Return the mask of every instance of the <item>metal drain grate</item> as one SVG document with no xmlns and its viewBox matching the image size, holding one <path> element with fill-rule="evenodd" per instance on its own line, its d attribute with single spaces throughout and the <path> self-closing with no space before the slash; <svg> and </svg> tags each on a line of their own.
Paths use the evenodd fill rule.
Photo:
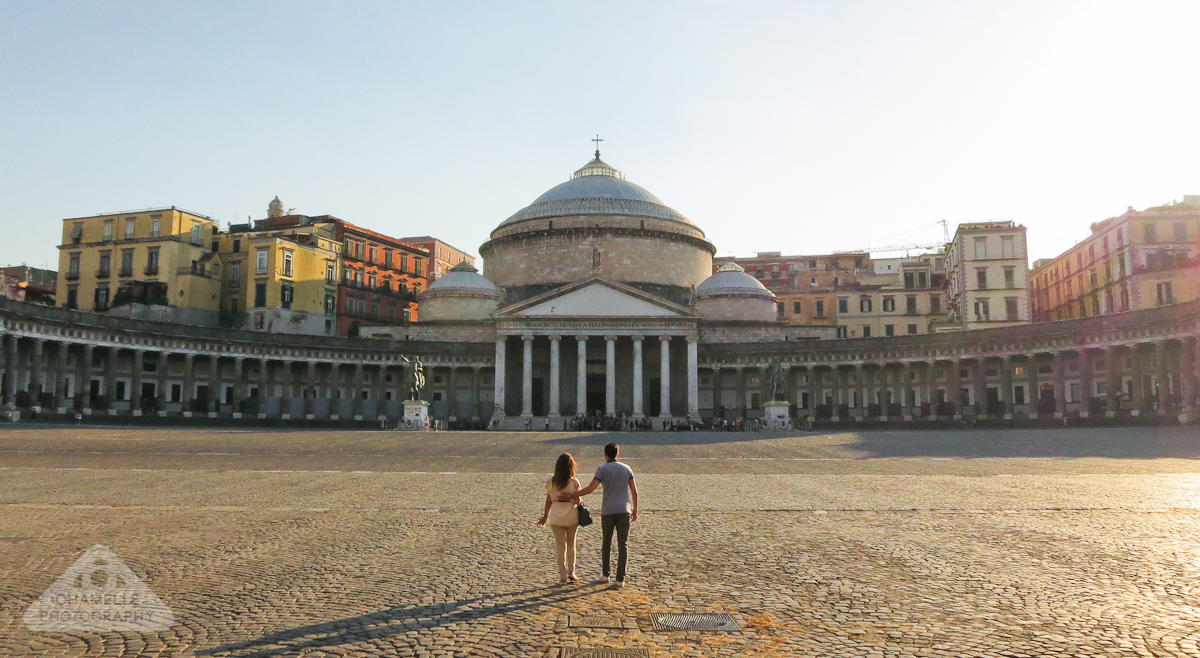
<svg viewBox="0 0 1200 658">
<path fill-rule="evenodd" d="M 640 648 L 632 649 L 623 649 L 602 647 L 592 648 L 574 647 L 572 648 L 562 648 L 559 653 L 560 658 L 650 658 L 649 650 Z"/>
<path fill-rule="evenodd" d="M 667 613 L 651 615 L 654 629 L 664 631 L 712 631 L 737 632 L 741 629 L 728 613 Z"/>
<path fill-rule="evenodd" d="M 597 614 L 569 614 L 567 620 L 567 626 L 574 628 L 596 628 L 625 629 L 624 619 L 620 616 Z"/>
</svg>

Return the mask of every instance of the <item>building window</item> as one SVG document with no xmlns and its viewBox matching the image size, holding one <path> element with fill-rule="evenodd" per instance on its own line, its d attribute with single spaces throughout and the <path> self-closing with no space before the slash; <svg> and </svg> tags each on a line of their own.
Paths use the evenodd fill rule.
<svg viewBox="0 0 1200 658">
<path fill-rule="evenodd" d="M 106 220 L 103 225 L 103 229 L 102 240 L 107 241 L 111 240 L 113 235 L 113 220 Z"/>
<path fill-rule="evenodd" d="M 825 317 L 824 300 L 816 300 L 815 303 L 815 317 L 821 318 Z"/>
<path fill-rule="evenodd" d="M 256 308 L 261 308 L 266 306 L 266 281 L 255 281 L 255 297 L 254 304 Z"/>
<path fill-rule="evenodd" d="M 289 283 L 281 283 L 281 306 L 285 309 L 289 309 L 292 307 L 293 295 L 293 286 Z"/>
<path fill-rule="evenodd" d="M 895 312 L 895 301 L 894 297 L 890 296 L 884 296 L 883 299 L 883 311 L 888 312 Z"/>
<path fill-rule="evenodd" d="M 256 251 L 256 274 L 267 274 L 268 253 L 267 248 L 258 248 Z"/>
<path fill-rule="evenodd" d="M 133 249 L 123 249 L 121 255 L 121 264 L 119 274 L 121 276 L 131 276 L 133 273 Z"/>
<path fill-rule="evenodd" d="M 148 258 L 145 273 L 147 275 L 157 275 L 159 266 L 159 247 L 151 247 L 147 249 L 147 256 Z"/>
<path fill-rule="evenodd" d="M 1174 304 L 1172 289 L 1172 282 L 1167 281 L 1156 284 L 1157 302 L 1158 305 Z"/>
<path fill-rule="evenodd" d="M 848 312 L 848 298 L 839 298 L 837 304 L 838 302 L 838 313 L 844 314 Z"/>
<path fill-rule="evenodd" d="M 1186 241 L 1186 224 L 1182 222 L 1176 222 L 1173 226 L 1173 235 L 1174 241 L 1179 242 Z"/>
<path fill-rule="evenodd" d="M 190 236 L 190 240 L 193 245 L 201 245 L 201 226 L 197 223 L 193 223 L 191 227 Z"/>
<path fill-rule="evenodd" d="M 894 325 L 890 324 L 886 324 L 884 328 L 885 328 L 885 335 L 890 337 L 895 335 L 894 329 Z"/>
<path fill-rule="evenodd" d="M 229 285 L 232 288 L 236 288 L 240 287 L 241 277 L 241 262 L 232 262 L 229 266 L 227 272 L 228 273 Z"/>
<path fill-rule="evenodd" d="M 230 297 L 229 306 L 229 313 L 237 313 L 239 310 L 239 298 L 235 295 Z"/>
<path fill-rule="evenodd" d="M 80 260 L 80 252 L 75 252 L 69 254 L 68 272 L 67 274 L 69 278 L 78 278 L 79 274 Z"/>
<path fill-rule="evenodd" d="M 324 299 L 324 304 L 325 314 L 330 316 L 334 315 L 336 307 L 336 296 L 327 292 Z"/>
<path fill-rule="evenodd" d="M 292 250 L 285 249 L 283 252 L 283 270 L 282 274 L 285 276 L 293 276 L 294 272 L 293 265 L 294 256 Z"/>
<path fill-rule="evenodd" d="M 792 306 L 792 310 L 794 314 L 800 314 L 802 311 L 802 301 L 793 301 Z"/>
<path fill-rule="evenodd" d="M 1019 317 L 1018 304 L 1018 298 L 1010 297 L 1005 299 L 1006 320 L 1011 321 L 1017 321 Z"/>
<path fill-rule="evenodd" d="M 105 310 L 108 308 L 109 298 L 109 288 L 106 286 L 102 286 L 95 289 L 94 305 L 96 310 Z"/>
<path fill-rule="evenodd" d="M 904 284 L 905 289 L 912 289 L 916 287 L 915 274 L 914 272 L 904 272 L 903 276 Z"/>
<path fill-rule="evenodd" d="M 333 261 L 326 261 L 326 271 L 325 273 L 326 281 L 329 285 L 335 283 L 336 272 L 335 265 Z"/>
<path fill-rule="evenodd" d="M 1005 288 L 1011 289 L 1016 287 L 1015 282 L 1015 268 L 1011 267 L 1004 267 L 1004 276 Z M 1093 278 L 1095 276 L 1093 272 Z"/>
<path fill-rule="evenodd" d="M 984 290 L 988 289 L 987 274 L 986 268 L 977 268 L 976 271 L 977 285 L 977 289 Z"/>
<path fill-rule="evenodd" d="M 159 237 L 161 228 L 160 226 L 161 222 L 161 215 L 152 215 L 151 220 L 150 237 Z"/>
<path fill-rule="evenodd" d="M 99 258 L 99 264 L 97 276 L 100 277 L 106 277 L 110 275 L 111 261 L 111 251 L 101 251 Z"/>
<path fill-rule="evenodd" d="M 940 296 L 936 295 L 930 295 L 929 301 L 930 303 L 930 314 L 937 314 L 941 313 L 941 300 Z"/>
<path fill-rule="evenodd" d="M 906 302 L 905 313 L 909 315 L 916 315 L 918 311 L 917 304 L 917 297 L 914 295 L 908 295 L 905 300 Z"/>
<path fill-rule="evenodd" d="M 974 240 L 974 250 L 976 259 L 982 259 L 987 258 L 986 237 L 976 237 Z"/>
<path fill-rule="evenodd" d="M 784 302 L 777 302 L 776 307 L 777 305 L 777 317 L 781 318 L 785 316 L 786 307 Z"/>
<path fill-rule="evenodd" d="M 865 339 L 871 337 L 871 327 L 868 325 L 862 325 L 862 335 Z"/>
<path fill-rule="evenodd" d="M 67 289 L 67 298 L 64 306 L 69 309 L 78 309 L 78 285 L 70 285 Z"/>
<path fill-rule="evenodd" d="M 1013 236 L 1002 236 L 1001 239 L 1002 253 L 1002 257 L 1007 258 L 1014 258 L 1015 256 L 1014 240 Z"/>
<path fill-rule="evenodd" d="M 1151 222 L 1144 223 L 1144 238 L 1146 243 L 1154 243 L 1156 240 L 1156 228 L 1155 224 Z"/>
<path fill-rule="evenodd" d="M 975 317 L 976 321 L 990 321 L 990 316 L 988 300 L 984 299 L 977 299 L 974 304 Z"/>
<path fill-rule="evenodd" d="M 134 236 L 136 223 L 134 218 L 127 218 L 125 222 L 125 228 L 124 235 L 125 239 L 132 239 Z"/>
<path fill-rule="evenodd" d="M 70 236 L 73 243 L 79 243 L 81 240 L 83 229 L 83 223 L 73 223 Z"/>
<path fill-rule="evenodd" d="M 918 326 L 915 324 L 907 324 L 907 333 L 910 335 L 916 335 L 918 332 Z"/>
<path fill-rule="evenodd" d="M 232 252 L 237 253 L 241 251 L 241 238 L 234 238 L 232 241 Z"/>
</svg>

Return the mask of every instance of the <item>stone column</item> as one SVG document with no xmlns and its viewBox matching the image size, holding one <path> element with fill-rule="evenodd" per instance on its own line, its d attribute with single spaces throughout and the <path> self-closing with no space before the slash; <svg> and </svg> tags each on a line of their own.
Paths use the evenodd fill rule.
<svg viewBox="0 0 1200 658">
<path fill-rule="evenodd" d="M 306 373 L 305 380 L 302 385 L 304 407 L 306 416 L 315 416 L 316 408 L 316 399 L 320 391 L 319 383 L 317 372 L 317 363 L 309 360 L 306 364 Z"/>
<path fill-rule="evenodd" d="M 75 406 L 80 409 L 90 408 L 90 373 L 94 355 L 94 347 L 90 344 L 86 344 L 82 346 L 80 359 L 77 365 L 77 383 L 75 393 L 75 397 L 78 402 Z"/>
<path fill-rule="evenodd" d="M 1186 338 L 1181 341 L 1179 365 L 1180 377 L 1181 410 L 1180 421 L 1186 423 L 1190 422 L 1194 419 L 1195 411 L 1196 380 L 1195 367 L 1195 338 Z"/>
<path fill-rule="evenodd" d="M 816 420 L 818 407 L 823 402 L 820 398 L 820 392 L 819 375 L 816 366 L 809 366 L 808 370 L 809 380 L 810 415 L 814 421 Z"/>
<path fill-rule="evenodd" d="M 854 386 L 858 395 L 856 411 L 858 420 L 861 421 L 868 419 L 868 406 L 865 367 L 865 363 L 856 363 L 854 366 L 855 381 Z"/>
<path fill-rule="evenodd" d="M 1132 416 L 1139 416 L 1144 407 L 1144 401 L 1148 396 L 1145 389 L 1140 344 L 1135 344 L 1130 347 L 1131 352 L 1132 372 L 1132 392 L 1131 396 L 1133 404 L 1133 408 L 1131 412 Z"/>
<path fill-rule="evenodd" d="M 875 396 L 878 401 L 878 416 L 886 420 L 890 419 L 890 406 L 891 398 L 889 394 L 889 377 L 886 362 L 882 362 L 872 375 L 872 386 L 875 391 Z"/>
<path fill-rule="evenodd" d="M 954 357 L 949 360 L 947 376 L 947 400 L 952 403 L 953 415 L 954 420 L 962 417 L 962 405 L 961 363 L 959 357 Z"/>
<path fill-rule="evenodd" d="M 615 388 L 616 376 L 615 349 L 616 335 L 605 335 L 606 347 L 606 377 L 605 410 L 606 415 L 611 416 L 616 416 L 616 393 Z"/>
<path fill-rule="evenodd" d="M 209 371 L 209 386 L 208 399 L 206 409 L 216 412 L 220 411 L 221 395 L 221 382 L 219 362 L 219 357 L 214 354 L 209 357 L 210 370 Z"/>
<path fill-rule="evenodd" d="M 934 362 L 930 361 L 925 361 L 924 366 L 921 370 L 922 374 L 922 402 L 926 405 L 927 409 L 926 418 L 935 418 L 937 415 L 937 410 L 935 404 L 935 392 L 936 386 L 935 373 L 936 367 Z"/>
<path fill-rule="evenodd" d="M 31 395 L 31 406 L 40 406 L 40 393 L 42 392 L 43 382 L 44 340 L 36 337 L 33 341 L 33 352 L 30 361 L 30 375 L 28 389 Z"/>
<path fill-rule="evenodd" d="M 713 378 L 713 399 L 712 412 L 714 418 L 723 418 L 722 407 L 721 365 L 713 364 L 710 368 Z"/>
<path fill-rule="evenodd" d="M 1003 417 L 1007 418 L 1011 417 L 1012 412 L 1013 392 L 1012 394 L 1013 384 L 1012 378 L 1013 370 L 1010 356 L 1006 354 L 1001 359 L 1001 366 L 999 392 L 999 398 L 1001 405 Z"/>
<path fill-rule="evenodd" d="M 1123 395 L 1122 369 L 1120 353 L 1120 347 L 1112 346 L 1106 349 L 1106 397 L 1107 401 L 1106 408 L 1106 416 L 1114 417 L 1120 409 L 1120 402 Z"/>
<path fill-rule="evenodd" d="M 1172 404 L 1170 392 L 1169 361 L 1169 341 L 1161 340 L 1155 344 L 1158 386 L 1157 395 L 1158 408 L 1160 416 L 1171 411 Z"/>
<path fill-rule="evenodd" d="M 104 394 L 108 401 L 109 405 L 109 411 L 114 410 L 116 401 L 115 392 L 116 387 L 115 382 L 119 349 L 114 346 L 107 347 L 107 363 L 104 375 Z"/>
<path fill-rule="evenodd" d="M 643 408 L 644 395 L 643 390 L 643 336 L 632 336 L 633 346 L 633 396 L 632 415 L 634 419 L 640 419 L 644 417 Z"/>
<path fill-rule="evenodd" d="M 495 345 L 493 395 L 494 412 L 502 417 L 506 415 L 505 382 L 505 361 L 507 336 L 500 336 L 496 338 Z"/>
<path fill-rule="evenodd" d="M 290 415 L 291 411 L 291 401 L 294 395 L 293 374 L 293 362 L 284 359 L 281 363 L 280 373 L 281 375 L 281 396 L 280 411 L 281 415 Z"/>
<path fill-rule="evenodd" d="M 1065 378 L 1065 364 L 1062 351 L 1057 351 L 1052 354 L 1054 373 L 1055 413 L 1055 418 L 1060 418 L 1064 416 L 1066 411 Z"/>
<path fill-rule="evenodd" d="M 1034 420 L 1038 417 L 1040 401 L 1040 394 L 1038 376 L 1038 362 L 1036 353 L 1032 353 L 1027 356 L 1027 386 L 1029 390 L 1028 394 L 1029 418 Z"/>
<path fill-rule="evenodd" d="M 975 397 L 976 414 L 981 418 L 986 418 L 988 414 L 987 399 L 987 386 L 986 357 L 980 356 L 975 360 L 974 384 L 973 388 Z"/>
<path fill-rule="evenodd" d="M 576 335 L 577 352 L 576 393 L 576 416 L 587 416 L 587 343 L 588 337 L 585 335 Z"/>
<path fill-rule="evenodd" d="M 522 378 L 522 399 L 521 414 L 524 418 L 532 416 L 532 343 L 534 338 L 532 334 L 527 333 L 520 336 L 523 343 Z"/>
<path fill-rule="evenodd" d="M 898 389 L 899 402 L 901 406 L 901 415 L 903 420 L 910 421 L 913 419 L 913 403 L 911 385 L 912 368 L 910 362 L 902 362 L 899 373 L 900 385 Z"/>
<path fill-rule="evenodd" d="M 559 418 L 561 414 L 560 401 L 561 388 L 560 379 L 560 349 L 561 335 L 549 335 L 550 345 L 550 383 L 548 416 L 552 418 Z"/>
<path fill-rule="evenodd" d="M 1085 348 L 1078 352 L 1081 362 L 1081 382 L 1080 386 L 1082 401 L 1082 407 L 1080 415 L 1085 418 L 1089 417 L 1091 408 L 1091 402 L 1094 390 L 1094 378 L 1092 357 L 1091 350 Z"/>
<path fill-rule="evenodd" d="M 234 357 L 234 377 L 233 398 L 232 413 L 242 413 L 242 404 L 245 397 L 245 384 L 244 379 L 245 357 Z"/>
<path fill-rule="evenodd" d="M 6 351 L 4 377 L 4 404 L 6 408 L 12 409 L 15 404 L 17 362 L 17 343 L 19 339 L 16 335 L 10 335 L 5 337 L 5 345 Z"/>
<path fill-rule="evenodd" d="M 670 396 L 670 336 L 659 336 L 660 346 L 660 417 L 671 417 Z"/>
<path fill-rule="evenodd" d="M 266 408 L 267 400 L 273 396 L 274 380 L 270 368 L 270 363 L 268 359 L 264 357 L 259 357 L 259 373 L 258 377 L 259 389 L 259 400 L 258 413 L 266 413 Z"/>
<path fill-rule="evenodd" d="M 687 353 L 687 371 L 686 375 L 687 395 L 687 415 L 690 420 L 696 421 L 700 420 L 698 386 L 698 337 L 689 335 L 686 339 Z"/>
<path fill-rule="evenodd" d="M 735 366 L 736 376 L 737 398 L 735 408 L 735 417 L 746 418 L 746 412 L 745 368 L 742 366 Z M 811 373 L 811 366 L 808 371 Z"/>
<path fill-rule="evenodd" d="M 472 366 L 472 394 L 471 398 L 472 408 L 470 417 L 474 420 L 480 419 L 481 392 L 481 366 Z M 382 392 L 379 397 L 379 404 L 384 405 Z M 380 406 L 379 415 L 386 413 L 384 407 Z M 381 366 L 381 381 L 383 376 L 382 374 L 386 366 Z"/>
<path fill-rule="evenodd" d="M 59 341 L 57 348 L 56 362 L 57 360 L 56 372 L 55 391 L 54 389 L 56 407 L 66 409 L 67 389 L 67 360 L 69 344 L 64 341 Z"/>
<path fill-rule="evenodd" d="M 182 409 L 185 414 L 190 414 L 194 409 L 195 375 L 195 355 L 190 353 L 184 354 L 184 379 L 181 396 L 181 401 Z"/>
<path fill-rule="evenodd" d="M 131 383 L 130 398 L 130 410 L 140 413 L 141 409 L 141 392 L 143 375 L 144 357 L 144 351 L 140 349 L 134 349 L 133 354 Z"/>
<path fill-rule="evenodd" d="M 157 365 L 156 380 L 156 397 L 160 402 L 158 409 L 165 412 L 167 403 L 169 399 L 169 385 L 168 381 L 169 373 L 169 360 L 170 352 L 162 351 L 158 353 L 156 361 Z"/>
</svg>

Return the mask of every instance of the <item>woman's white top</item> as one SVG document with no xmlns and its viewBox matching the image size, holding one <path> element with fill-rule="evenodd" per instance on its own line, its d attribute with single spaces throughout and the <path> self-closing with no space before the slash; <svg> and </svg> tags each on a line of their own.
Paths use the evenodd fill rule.
<svg viewBox="0 0 1200 658">
<path fill-rule="evenodd" d="M 561 489 L 556 489 L 553 483 L 553 477 L 546 481 L 546 492 L 553 502 L 547 517 L 547 524 L 553 526 L 562 526 L 569 527 L 578 525 L 578 513 L 574 502 L 558 502 L 557 497 L 565 493 L 574 493 L 581 488 L 579 483 L 574 477 Z"/>
</svg>

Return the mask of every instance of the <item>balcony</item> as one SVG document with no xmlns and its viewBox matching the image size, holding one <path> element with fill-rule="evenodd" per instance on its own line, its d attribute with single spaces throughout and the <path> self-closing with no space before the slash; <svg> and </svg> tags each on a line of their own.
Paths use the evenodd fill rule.
<svg viewBox="0 0 1200 658">
<path fill-rule="evenodd" d="M 133 271 L 131 267 L 127 268 L 122 267 L 118 272 L 118 277 L 127 277 L 132 276 Z"/>
<path fill-rule="evenodd" d="M 69 281 L 74 281 L 79 279 L 80 275 L 78 271 L 68 272 L 65 275 L 65 279 Z"/>
<path fill-rule="evenodd" d="M 148 265 L 144 270 L 144 275 L 151 276 L 157 275 L 159 271 L 157 264 L 152 265 Z"/>
<path fill-rule="evenodd" d="M 106 268 L 104 269 L 98 269 L 96 272 L 96 278 L 108 278 L 110 275 L 110 270 Z"/>
</svg>

